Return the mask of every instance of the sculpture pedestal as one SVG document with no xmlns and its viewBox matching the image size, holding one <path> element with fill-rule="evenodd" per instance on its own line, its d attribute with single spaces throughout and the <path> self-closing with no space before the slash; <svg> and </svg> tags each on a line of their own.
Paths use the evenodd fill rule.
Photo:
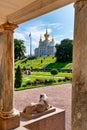
<svg viewBox="0 0 87 130">
<path fill-rule="evenodd" d="M 0 130 L 11 130 L 15 128 L 19 127 L 20 123 L 20 117 L 18 112 L 17 114 L 16 114 L 11 117 L 5 118 L 7 117 L 3 118 L 5 117 L 0 117 Z"/>
<path fill-rule="evenodd" d="M 40 117 L 41 116 L 51 113 L 57 110 L 55 109 L 57 108 L 53 107 L 40 113 L 30 114 L 29 115 L 23 112 L 20 112 L 20 116 L 27 120 L 28 120 Z"/>
<path fill-rule="evenodd" d="M 19 125 L 23 128 L 27 128 L 23 130 L 65 130 L 65 111 L 61 109 L 55 108 L 57 109 L 53 112 L 49 113 L 45 115 L 43 115 L 37 118 L 33 119 L 26 121 L 28 120 L 21 119 L 21 124 Z M 18 128 L 15 130 L 20 130 L 20 128 Z"/>
</svg>

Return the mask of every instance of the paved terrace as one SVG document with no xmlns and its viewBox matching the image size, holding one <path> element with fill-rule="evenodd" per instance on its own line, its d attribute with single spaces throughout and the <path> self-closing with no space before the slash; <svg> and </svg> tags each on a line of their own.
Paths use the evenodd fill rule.
<svg viewBox="0 0 87 130">
<path fill-rule="evenodd" d="M 66 130 L 71 130 L 71 99 L 72 85 L 70 84 L 65 84 L 63 85 L 59 85 L 47 87 L 38 88 L 34 89 L 31 89 L 19 91 L 15 91 L 14 94 L 14 107 L 20 111 L 22 111 L 25 106 L 32 102 L 38 102 L 40 93 L 46 93 L 48 95 L 50 103 L 51 104 L 56 107 L 60 108 L 65 109 L 66 115 L 65 113 L 66 123 Z"/>
</svg>

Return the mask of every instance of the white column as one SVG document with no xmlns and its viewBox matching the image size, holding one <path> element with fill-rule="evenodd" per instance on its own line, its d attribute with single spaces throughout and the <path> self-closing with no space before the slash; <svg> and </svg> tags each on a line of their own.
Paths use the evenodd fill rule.
<svg viewBox="0 0 87 130">
<path fill-rule="evenodd" d="M 75 26 L 74 37 L 74 41 L 73 58 L 73 79 L 72 96 L 72 130 L 87 130 L 87 0 L 78 0 L 75 4 Z"/>
<path fill-rule="evenodd" d="M 19 126 L 20 124 L 20 120 L 19 113 L 18 111 L 13 109 L 13 99 L 14 83 L 14 46 L 13 35 L 13 31 L 17 26 L 13 24 L 7 23 L 5 24 L 3 24 L 2 27 L 3 32 L 0 33 L 0 130 L 11 130 Z"/>
<path fill-rule="evenodd" d="M 3 32 L 2 34 L 1 32 L 0 39 L 0 84 L 1 98 L 0 96 L 2 103 L 2 107 L 1 114 L 0 116 L 5 117 L 5 116 L 8 117 L 12 115 L 13 111 L 13 98 L 14 82 L 14 49 L 13 34 L 13 29 L 14 31 L 15 27 L 17 27 L 16 25 L 7 23 L 8 24 L 3 24 L 2 26 L 4 31 Z"/>
</svg>

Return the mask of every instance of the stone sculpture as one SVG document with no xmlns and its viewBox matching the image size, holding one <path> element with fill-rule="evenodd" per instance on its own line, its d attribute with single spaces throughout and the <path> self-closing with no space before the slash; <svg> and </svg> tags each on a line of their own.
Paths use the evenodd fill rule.
<svg viewBox="0 0 87 130">
<path fill-rule="evenodd" d="M 23 109 L 23 112 L 21 112 L 21 116 L 27 119 L 31 119 L 32 117 L 41 113 L 44 113 L 45 111 L 51 109 L 49 108 L 53 108 L 52 107 L 49 103 L 47 95 L 44 93 L 42 94 L 40 94 L 40 98 L 38 103 L 32 103 L 27 106 Z M 48 113 L 48 112 L 47 111 L 47 113 Z"/>
</svg>

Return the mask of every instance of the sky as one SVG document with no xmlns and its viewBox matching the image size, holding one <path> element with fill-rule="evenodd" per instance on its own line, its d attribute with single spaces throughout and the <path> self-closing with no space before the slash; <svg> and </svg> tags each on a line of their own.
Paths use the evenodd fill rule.
<svg viewBox="0 0 87 130">
<path fill-rule="evenodd" d="M 40 35 L 44 41 L 44 34 L 46 31 L 46 27 L 48 31 L 48 32 L 50 35 L 49 40 L 51 40 L 53 35 L 55 40 L 55 44 L 59 44 L 62 42 L 60 41 L 67 38 L 72 39 L 73 39 L 74 23 L 74 8 L 73 4 L 69 4 L 71 5 L 66 6 L 51 12 L 46 14 L 33 19 L 23 23 L 19 25 L 20 26 L 16 29 L 15 30 L 14 34 L 14 38 L 21 39 L 19 40 L 24 40 L 24 44 L 26 47 L 26 55 L 29 55 L 30 53 L 30 39 L 29 35 L 31 32 L 32 48 L 32 54 L 34 54 L 34 49 L 38 47 L 39 43 Z"/>
</svg>

